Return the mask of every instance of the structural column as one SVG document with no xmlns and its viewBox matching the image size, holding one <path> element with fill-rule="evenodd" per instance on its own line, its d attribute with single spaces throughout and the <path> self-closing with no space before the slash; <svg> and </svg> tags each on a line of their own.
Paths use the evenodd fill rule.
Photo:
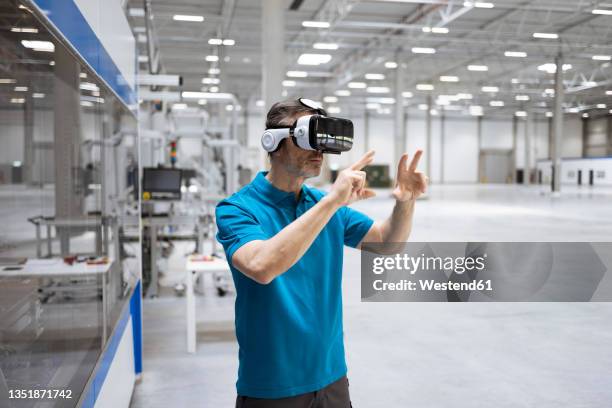
<svg viewBox="0 0 612 408">
<path fill-rule="evenodd" d="M 444 152 L 445 148 L 445 111 L 442 105 L 440 113 L 440 183 L 443 184 L 444 182 L 444 168 L 445 156 Z M 430 179 L 433 176 L 429 175 Z"/>
<path fill-rule="evenodd" d="M 282 83 L 285 73 L 285 59 L 284 44 L 285 34 L 284 30 L 285 22 L 284 17 L 285 1 L 281 0 L 262 0 L 262 53 L 263 63 L 262 68 L 263 98 L 265 105 L 264 112 L 267 112 L 273 104 L 281 99 L 282 95 Z"/>
<path fill-rule="evenodd" d="M 432 143 L 431 144 L 432 130 L 432 113 L 431 115 L 432 107 L 432 97 L 430 93 L 427 98 L 426 124 L 426 175 L 431 178 L 431 171 L 432 167 L 431 163 L 432 155 L 431 147 Z"/>
<path fill-rule="evenodd" d="M 530 185 L 531 161 L 531 123 L 531 112 L 527 112 L 529 113 L 525 119 L 525 126 L 524 133 L 525 137 L 524 144 L 524 170 L 523 185 Z"/>
<path fill-rule="evenodd" d="M 560 193 L 561 177 L 561 160 L 563 133 L 563 104 L 564 96 L 563 73 L 563 59 L 560 52 L 556 59 L 555 88 L 554 113 L 553 124 L 553 135 L 551 148 L 552 170 L 552 190 L 553 194 Z"/>
<path fill-rule="evenodd" d="M 512 171 L 512 181 L 515 185 L 517 183 L 517 179 L 516 174 L 517 166 L 516 162 L 517 158 L 517 145 L 518 123 L 518 118 L 513 114 L 512 125 L 512 150 L 511 157 L 512 163 L 511 167 Z"/>
<path fill-rule="evenodd" d="M 370 136 L 369 126 L 370 118 L 370 114 L 368 109 L 366 108 L 364 112 L 364 137 L 365 151 L 364 153 L 370 150 L 371 149 Z"/>
<path fill-rule="evenodd" d="M 33 180 L 34 150 L 34 102 L 31 91 L 26 93 L 24 108 L 24 157 L 22 171 L 23 183 L 27 185 L 31 184 Z M 29 89 L 32 89 L 31 85 Z"/>
<path fill-rule="evenodd" d="M 396 55 L 397 66 L 395 78 L 395 107 L 394 130 L 394 137 L 395 163 L 398 163 L 402 154 L 406 152 L 406 141 L 405 118 L 405 110 L 403 102 L 404 78 L 406 68 L 402 62 L 399 51 Z"/>
</svg>

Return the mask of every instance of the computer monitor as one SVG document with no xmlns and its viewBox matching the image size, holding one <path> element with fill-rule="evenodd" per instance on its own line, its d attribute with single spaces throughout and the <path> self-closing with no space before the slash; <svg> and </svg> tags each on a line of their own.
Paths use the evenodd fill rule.
<svg viewBox="0 0 612 408">
<path fill-rule="evenodd" d="M 180 169 L 164 168 L 143 168 L 142 196 L 143 200 L 181 200 L 181 183 L 182 173 Z"/>
</svg>

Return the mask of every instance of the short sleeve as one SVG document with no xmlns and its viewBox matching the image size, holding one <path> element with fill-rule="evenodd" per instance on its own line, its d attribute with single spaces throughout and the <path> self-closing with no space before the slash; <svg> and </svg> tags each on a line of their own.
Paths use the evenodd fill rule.
<svg viewBox="0 0 612 408">
<path fill-rule="evenodd" d="M 222 201 L 217 206 L 215 211 L 217 227 L 218 228 L 217 239 L 223 246 L 229 263 L 231 264 L 232 257 L 236 250 L 248 242 L 256 240 L 264 240 L 269 238 L 262 229 L 257 219 L 247 210 L 236 204 L 226 201 Z"/>
<path fill-rule="evenodd" d="M 372 226 L 374 221 L 366 215 L 358 211 L 348 207 L 343 207 L 344 229 L 344 244 L 354 248 L 361 242 L 363 238 L 368 232 Z"/>
</svg>

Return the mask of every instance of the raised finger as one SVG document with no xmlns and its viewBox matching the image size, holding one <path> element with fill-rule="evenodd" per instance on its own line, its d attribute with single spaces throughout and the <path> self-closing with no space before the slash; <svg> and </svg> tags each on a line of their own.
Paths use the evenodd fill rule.
<svg viewBox="0 0 612 408">
<path fill-rule="evenodd" d="M 370 150 L 356 162 L 352 165 L 349 167 L 353 170 L 360 170 L 364 167 L 372 162 L 375 152 L 374 150 Z"/>
<path fill-rule="evenodd" d="M 409 153 L 403 153 L 401 157 L 398 165 L 398 169 L 401 171 L 407 168 L 408 154 Z"/>
<path fill-rule="evenodd" d="M 408 170 L 412 172 L 416 171 L 418 164 L 423 152 L 422 150 L 417 150 L 409 166 Z"/>
</svg>

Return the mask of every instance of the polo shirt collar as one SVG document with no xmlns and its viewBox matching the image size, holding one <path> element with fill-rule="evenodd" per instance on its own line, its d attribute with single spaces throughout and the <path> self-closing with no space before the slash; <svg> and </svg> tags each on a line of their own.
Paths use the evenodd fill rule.
<svg viewBox="0 0 612 408">
<path fill-rule="evenodd" d="M 295 203 L 295 193 L 284 191 L 277 188 L 267 180 L 266 176 L 269 172 L 263 171 L 258 173 L 252 183 L 255 189 L 263 196 L 275 203 L 279 203 L 282 201 L 290 199 Z M 314 201 L 307 186 L 303 184 L 301 187 L 300 197 L 307 201 Z"/>
</svg>

